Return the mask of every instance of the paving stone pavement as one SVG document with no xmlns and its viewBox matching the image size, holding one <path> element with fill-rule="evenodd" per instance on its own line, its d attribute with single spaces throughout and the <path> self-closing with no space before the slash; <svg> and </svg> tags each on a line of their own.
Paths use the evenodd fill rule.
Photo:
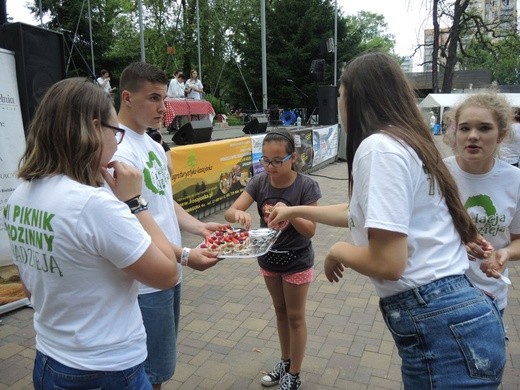
<svg viewBox="0 0 520 390">
<path fill-rule="evenodd" d="M 269 370 L 280 357 L 274 312 L 269 295 L 259 274 L 255 259 L 234 260 L 226 259 L 204 273 L 185 268 L 183 281 L 181 311 L 181 325 L 178 343 L 178 361 L 175 375 L 162 388 L 183 390 L 202 389 L 261 389 L 260 379 L 264 371 Z M 386 328 L 378 309 L 378 299 L 368 278 L 351 271 L 346 273 L 339 283 L 330 285 L 323 273 L 323 259 L 329 247 L 338 240 L 350 240 L 349 231 L 320 225 L 313 241 L 316 254 L 316 278 L 309 290 L 307 305 L 308 342 L 302 369 L 302 389 L 401 389 L 400 360 L 390 334 Z M 31 375 L 34 356 L 34 331 L 32 325 L 32 308 L 23 308 L 0 317 L 0 389 L 32 389 Z M 508 332 L 508 356 L 502 389 L 516 389 L 520 388 L 520 286 L 520 263 L 510 267 L 511 285 L 509 295 L 509 304 L 504 316 Z M 319 204 L 330 204 L 346 201 L 347 165 L 343 162 L 336 162 L 314 173 L 324 195 Z M 201 239 L 188 233 L 184 238 L 186 246 L 195 246 Z M 204 220 L 223 222 L 223 212 L 218 212 Z M 445 155 L 450 152 L 439 145 Z"/>
</svg>

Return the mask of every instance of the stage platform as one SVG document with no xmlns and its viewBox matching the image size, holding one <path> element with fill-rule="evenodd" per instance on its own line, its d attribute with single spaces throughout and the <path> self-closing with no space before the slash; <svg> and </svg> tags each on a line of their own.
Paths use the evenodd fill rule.
<svg viewBox="0 0 520 390">
<path fill-rule="evenodd" d="M 222 127 L 218 124 L 213 126 L 213 130 L 211 139 L 212 141 L 217 140 L 228 139 L 246 136 L 248 136 L 251 134 L 246 134 L 242 131 L 245 125 L 235 126 Z M 161 131 L 163 138 L 168 144 L 171 148 L 177 146 L 172 141 L 173 132 L 172 134 L 168 134 L 167 128 L 162 128 Z M 289 130 L 296 130 L 296 126 L 267 126 L 267 133 L 272 129 L 281 128 Z"/>
</svg>

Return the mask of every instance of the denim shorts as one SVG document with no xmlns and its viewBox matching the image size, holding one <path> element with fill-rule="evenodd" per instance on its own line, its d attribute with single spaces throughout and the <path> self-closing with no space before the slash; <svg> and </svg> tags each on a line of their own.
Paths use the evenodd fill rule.
<svg viewBox="0 0 520 390">
<path fill-rule="evenodd" d="M 176 364 L 176 343 L 179 326 L 181 290 L 181 282 L 173 288 L 152 293 L 139 295 L 138 300 L 142 315 L 144 325 L 147 335 L 147 347 L 148 355 L 144 364 L 146 372 L 152 384 L 160 384 L 170 379 L 174 375 Z"/>
<path fill-rule="evenodd" d="M 33 385 L 35 390 L 80 389 L 134 390 L 151 390 L 152 388 L 144 369 L 143 363 L 122 371 L 92 371 L 76 369 L 66 366 L 43 354 L 37 350 L 34 366 L 33 375 Z"/>
<path fill-rule="evenodd" d="M 506 361 L 505 340 L 505 332 L 500 313 L 494 302 L 464 276 L 449 276 L 424 285 L 380 300 L 380 308 L 384 319 L 396 343 L 402 362 L 401 372 L 405 389 L 454 389 L 471 388 L 496 389 L 500 385 Z"/>
</svg>

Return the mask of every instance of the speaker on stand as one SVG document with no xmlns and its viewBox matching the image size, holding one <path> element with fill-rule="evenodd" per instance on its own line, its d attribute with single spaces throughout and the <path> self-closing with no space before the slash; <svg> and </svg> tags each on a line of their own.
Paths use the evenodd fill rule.
<svg viewBox="0 0 520 390">
<path fill-rule="evenodd" d="M 17 80 L 23 123 L 26 130 L 43 96 L 50 86 L 65 78 L 65 60 L 63 35 L 57 32 L 18 22 L 0 25 L 0 47 L 15 52 Z"/>
<path fill-rule="evenodd" d="M 172 141 L 177 145 L 184 145 L 200 143 L 207 142 L 211 141 L 211 137 L 213 128 L 211 121 L 207 120 L 200 120 L 198 121 L 192 121 L 185 124 L 178 130 L 173 134 Z"/>
<path fill-rule="evenodd" d="M 338 123 L 338 89 L 336 86 L 328 85 L 320 85 L 317 92 L 318 102 L 319 125 L 329 125 Z"/>
<path fill-rule="evenodd" d="M 310 69 L 310 73 L 314 76 L 316 82 L 317 81 L 323 81 L 324 79 L 325 61 L 325 59 L 316 59 L 312 61 Z"/>
</svg>

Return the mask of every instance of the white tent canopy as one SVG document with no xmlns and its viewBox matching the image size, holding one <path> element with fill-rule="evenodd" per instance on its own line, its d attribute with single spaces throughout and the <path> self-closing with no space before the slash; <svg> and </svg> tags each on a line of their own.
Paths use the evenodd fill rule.
<svg viewBox="0 0 520 390">
<path fill-rule="evenodd" d="M 439 108 L 438 112 L 442 124 L 443 113 L 444 115 L 445 108 L 450 108 L 455 106 L 462 102 L 466 98 L 472 94 L 470 93 L 458 93 L 444 94 L 441 93 L 437 94 L 430 94 L 419 103 L 419 108 L 424 110 L 436 108 Z M 499 95 L 504 96 L 513 107 L 520 107 L 520 93 L 504 93 Z M 476 90 L 475 93 L 479 93 Z"/>
<path fill-rule="evenodd" d="M 467 97 L 471 94 L 469 93 L 452 93 L 450 94 L 429 94 L 419 105 L 420 108 L 424 108 L 445 107 L 452 107 L 463 101 Z M 520 93 L 505 93 L 503 94 L 499 94 L 504 96 L 509 102 L 513 107 L 520 107 Z"/>
</svg>

